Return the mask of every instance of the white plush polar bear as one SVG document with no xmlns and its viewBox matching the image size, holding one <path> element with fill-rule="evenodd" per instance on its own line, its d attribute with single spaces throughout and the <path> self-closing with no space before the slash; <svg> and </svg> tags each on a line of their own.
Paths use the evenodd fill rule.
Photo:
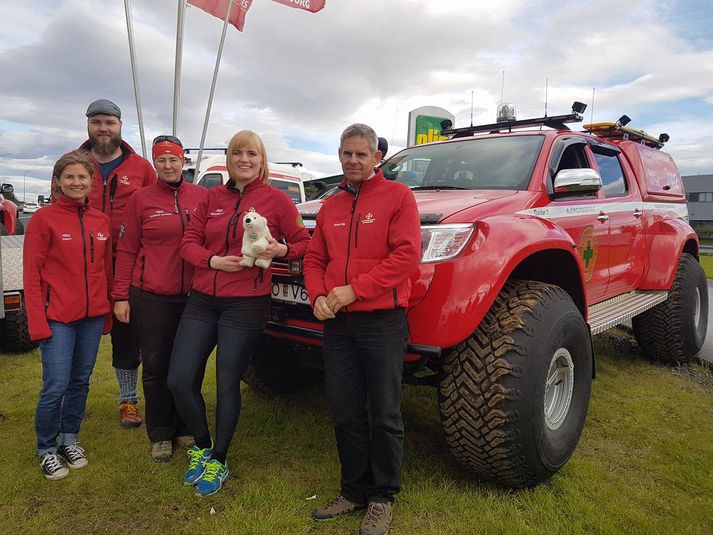
<svg viewBox="0 0 713 535">
<path fill-rule="evenodd" d="M 272 238 L 267 222 L 266 218 L 255 211 L 251 210 L 246 213 L 243 218 L 244 233 L 241 252 L 243 256 L 240 265 L 248 267 L 256 266 L 267 269 L 272 261 L 260 258 L 257 256 L 266 250 L 269 244 L 268 238 Z"/>
</svg>

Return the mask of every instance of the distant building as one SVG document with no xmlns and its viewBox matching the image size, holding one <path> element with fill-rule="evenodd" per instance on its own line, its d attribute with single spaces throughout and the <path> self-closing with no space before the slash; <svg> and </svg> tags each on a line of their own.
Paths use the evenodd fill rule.
<svg viewBox="0 0 713 535">
<path fill-rule="evenodd" d="M 705 174 L 701 175 L 696 175 L 682 176 L 686 193 L 687 204 L 689 215 L 689 221 L 692 227 L 713 227 L 713 174 Z"/>
</svg>

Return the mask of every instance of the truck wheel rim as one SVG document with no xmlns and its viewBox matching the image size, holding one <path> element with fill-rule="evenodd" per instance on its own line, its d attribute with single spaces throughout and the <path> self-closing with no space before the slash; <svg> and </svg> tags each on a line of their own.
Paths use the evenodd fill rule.
<svg viewBox="0 0 713 535">
<path fill-rule="evenodd" d="M 551 430 L 556 430 L 562 425 L 568 413 L 571 402 L 574 383 L 574 366 L 571 354 L 566 348 L 559 348 L 553 355 L 547 375 L 547 381 L 545 386 L 544 411 L 546 425 Z"/>
<path fill-rule="evenodd" d="M 694 299 L 694 325 L 695 329 L 698 329 L 701 319 L 701 298 L 700 289 L 696 288 Z"/>
</svg>

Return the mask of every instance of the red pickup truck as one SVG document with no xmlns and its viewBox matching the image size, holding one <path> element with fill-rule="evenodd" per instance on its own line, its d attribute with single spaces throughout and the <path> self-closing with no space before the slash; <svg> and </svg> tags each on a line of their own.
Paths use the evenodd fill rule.
<svg viewBox="0 0 713 535">
<path fill-rule="evenodd" d="M 643 355 L 655 361 L 682 362 L 692 358 L 702 346 L 706 331 L 708 300 L 706 278 L 698 262 L 698 239 L 689 225 L 682 181 L 671 156 L 660 150 L 666 135 L 656 139 L 621 122 L 592 126 L 585 132 L 571 131 L 566 124 L 582 120 L 583 105 L 576 103 L 571 114 L 526 120 L 505 120 L 489 125 L 443 130 L 449 140 L 410 147 L 394 155 L 380 166 L 386 177 L 411 186 L 421 212 L 423 255 L 419 270 L 412 275 L 413 291 L 408 311 L 410 336 L 405 364 L 405 382 L 437 386 L 445 438 L 453 454 L 479 476 L 515 488 L 535 485 L 554 474 L 573 454 L 585 422 L 595 367 L 592 336 L 630 319 Z M 274 264 L 273 306 L 268 339 L 245 378 L 247 383 L 282 393 L 307 385 L 319 377 L 321 326 L 309 309 L 298 260 L 287 264 Z M 307 226 L 313 226 L 322 200 L 298 206 Z"/>
</svg>

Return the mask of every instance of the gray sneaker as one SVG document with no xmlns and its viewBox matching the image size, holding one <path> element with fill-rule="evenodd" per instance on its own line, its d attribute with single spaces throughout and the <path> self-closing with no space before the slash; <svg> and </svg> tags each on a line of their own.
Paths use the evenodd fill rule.
<svg viewBox="0 0 713 535">
<path fill-rule="evenodd" d="M 151 452 L 151 456 L 154 461 L 157 462 L 165 463 L 170 461 L 172 454 L 173 444 L 172 446 L 172 441 L 168 440 L 166 441 L 158 441 L 152 443 Z"/>
<path fill-rule="evenodd" d="M 366 509 L 366 505 L 356 503 L 346 499 L 343 495 L 339 494 L 332 500 L 322 507 L 312 511 L 311 516 L 316 521 L 324 521 L 333 519 L 339 516 L 354 513 L 354 512 Z"/>
<path fill-rule="evenodd" d="M 381 502 L 370 502 L 366 513 L 362 521 L 360 529 L 360 535 L 388 535 L 390 526 L 393 519 L 393 504 L 390 502 L 379 503 Z"/>
</svg>

